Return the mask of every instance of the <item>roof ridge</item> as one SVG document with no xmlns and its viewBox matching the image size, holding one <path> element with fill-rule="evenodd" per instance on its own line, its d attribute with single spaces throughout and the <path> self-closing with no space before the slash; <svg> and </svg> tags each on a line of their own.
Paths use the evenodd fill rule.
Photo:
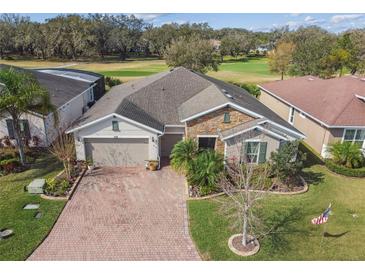
<svg viewBox="0 0 365 274">
<path fill-rule="evenodd" d="M 332 123 L 333 125 L 336 124 L 337 121 L 340 117 L 345 111 L 345 109 L 346 111 L 348 107 L 354 100 L 354 99 L 356 100 L 357 99 L 356 96 L 353 96 L 346 104 L 342 109 L 342 111 L 333 119 Z"/>
</svg>

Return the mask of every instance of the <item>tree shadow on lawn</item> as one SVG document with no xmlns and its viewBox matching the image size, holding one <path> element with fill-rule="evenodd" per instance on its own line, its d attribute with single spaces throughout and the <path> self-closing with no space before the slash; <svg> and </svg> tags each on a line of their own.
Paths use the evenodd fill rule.
<svg viewBox="0 0 365 274">
<path fill-rule="evenodd" d="M 324 182 L 325 175 L 323 173 L 319 172 L 310 171 L 306 170 L 301 173 L 301 175 L 307 183 L 309 185 L 317 185 Z"/>
<path fill-rule="evenodd" d="M 285 212 L 281 211 L 277 211 L 270 213 L 270 215 L 265 221 L 265 225 L 268 229 L 268 233 L 263 235 L 262 237 L 269 246 L 271 250 L 275 251 L 276 253 L 287 252 L 292 249 L 292 245 L 296 243 L 293 241 L 289 241 L 287 236 L 297 234 L 296 237 L 309 236 L 310 232 L 304 227 L 297 223 L 303 220 L 305 216 L 302 207 L 294 207 L 289 210 Z"/>
<path fill-rule="evenodd" d="M 19 173 L 15 173 L 4 176 L 3 178 L 9 182 L 16 182 L 20 180 L 29 180 L 29 182 L 34 179 L 39 178 L 41 178 L 46 175 L 58 169 L 62 169 L 62 164 L 52 156 L 48 154 L 45 158 L 40 161 L 30 165 L 25 171 Z"/>
</svg>

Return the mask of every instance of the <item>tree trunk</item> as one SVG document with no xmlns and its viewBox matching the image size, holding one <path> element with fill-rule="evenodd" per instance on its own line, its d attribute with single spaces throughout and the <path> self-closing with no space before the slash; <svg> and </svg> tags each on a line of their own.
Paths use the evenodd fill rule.
<svg viewBox="0 0 365 274">
<path fill-rule="evenodd" d="M 14 136 L 17 142 L 19 154 L 21 164 L 24 166 L 25 164 L 25 158 L 23 142 L 21 136 L 20 132 L 19 121 L 17 117 L 12 115 L 13 122 L 14 126 Z"/>
<path fill-rule="evenodd" d="M 248 209 L 246 205 L 244 205 L 243 220 L 242 237 L 242 245 L 245 246 L 246 246 L 248 241 L 247 242 L 248 238 L 247 232 L 248 220 Z"/>
<path fill-rule="evenodd" d="M 281 72 L 281 80 L 283 80 L 284 76 L 284 72 Z"/>
</svg>

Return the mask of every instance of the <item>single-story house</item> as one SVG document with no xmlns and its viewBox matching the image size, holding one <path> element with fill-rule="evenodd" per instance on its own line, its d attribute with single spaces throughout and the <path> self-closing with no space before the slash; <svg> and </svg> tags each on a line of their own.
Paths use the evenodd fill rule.
<svg viewBox="0 0 365 274">
<path fill-rule="evenodd" d="M 329 157 L 328 146 L 333 143 L 347 141 L 359 144 L 364 150 L 365 146 L 365 78 L 354 76 L 350 76 L 328 79 L 321 79 L 317 77 L 309 76 L 294 78 L 282 81 L 271 82 L 260 85 L 261 90 L 260 101 L 278 114 L 306 135 L 306 142 L 316 151 L 324 157 Z"/>
<path fill-rule="evenodd" d="M 21 117 L 21 128 L 23 136 L 28 140 L 32 140 L 34 138 L 38 138 L 38 146 L 45 147 L 49 146 L 55 139 L 58 135 L 59 131 L 63 131 L 70 127 L 77 119 L 103 95 L 105 91 L 104 82 L 104 78 L 102 75 L 90 72 L 70 69 L 44 69 L 36 70 L 26 69 L 25 71 L 32 73 L 37 80 L 49 93 L 51 102 L 57 109 L 59 123 L 56 127 L 54 120 L 53 113 L 40 113 L 36 111 L 28 112 Z M 7 136 L 12 140 L 14 137 L 14 128 L 13 121 L 9 115 L 2 113 L 0 117 L 0 139 Z M 0 65 L 0 69 L 8 68 L 8 66 Z M 15 67 L 18 71 L 23 69 Z"/>
<path fill-rule="evenodd" d="M 252 162 L 262 162 L 269 158 L 271 152 L 278 148 L 282 142 L 303 138 L 304 135 L 244 90 L 238 87 L 193 71 L 181 67 L 160 73 L 142 79 L 125 83 L 114 87 L 89 110 L 85 113 L 67 133 L 73 133 L 75 138 L 77 156 L 78 160 L 92 160 L 95 165 L 125 166 L 144 165 L 146 160 L 158 160 L 162 157 L 169 157 L 172 149 L 175 144 L 184 138 L 192 138 L 196 140 L 200 148 L 211 148 L 224 154 L 226 158 L 233 157 L 242 157 L 241 153 L 234 149 L 236 143 L 244 140 L 250 148 L 248 152 Z"/>
</svg>

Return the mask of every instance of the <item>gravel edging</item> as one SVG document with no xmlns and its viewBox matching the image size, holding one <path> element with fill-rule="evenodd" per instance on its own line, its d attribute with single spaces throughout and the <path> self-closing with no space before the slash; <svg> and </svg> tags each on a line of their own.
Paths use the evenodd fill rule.
<svg viewBox="0 0 365 274">
<path fill-rule="evenodd" d="M 40 197 L 47 200 L 62 200 L 64 201 L 71 200 L 72 197 L 79 183 L 83 177 L 86 172 L 87 168 L 83 169 L 81 173 L 77 178 L 75 181 L 75 182 L 67 195 L 63 197 L 59 197 L 49 196 L 45 194 L 41 194 Z M 55 177 L 62 175 L 64 172 L 64 170 L 57 174 L 57 176 Z"/>
<path fill-rule="evenodd" d="M 305 193 L 308 191 L 309 187 L 307 183 L 302 176 L 299 176 L 304 186 L 304 187 L 302 190 L 290 192 L 286 192 L 270 191 L 266 192 L 269 194 L 282 195 L 296 195 Z M 202 200 L 209 199 L 221 196 L 227 194 L 224 192 L 219 192 L 221 193 L 217 193 L 201 197 L 189 197 L 188 200 Z M 258 192 L 264 192 L 266 191 L 256 190 L 251 190 L 249 191 Z M 243 190 L 239 191 L 241 192 L 245 191 Z"/>
</svg>

